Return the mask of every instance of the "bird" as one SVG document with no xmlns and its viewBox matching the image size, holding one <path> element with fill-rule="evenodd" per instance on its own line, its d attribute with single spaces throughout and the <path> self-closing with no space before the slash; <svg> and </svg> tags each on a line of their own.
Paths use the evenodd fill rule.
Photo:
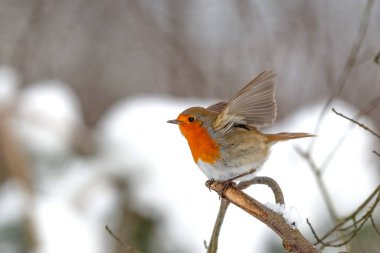
<svg viewBox="0 0 380 253">
<path fill-rule="evenodd" d="M 190 148 L 192 155 L 194 161 L 202 172 L 206 175 L 209 180 L 223 182 L 230 181 L 246 181 L 252 179 L 267 160 L 270 154 L 271 146 L 276 143 L 293 139 L 309 137 L 314 137 L 313 134 L 298 132 L 300 133 L 293 133 L 283 132 L 272 134 L 263 133 L 260 129 L 266 127 L 271 126 L 275 121 L 277 114 L 277 107 L 275 97 L 275 73 L 272 71 L 264 71 L 259 74 L 239 91 L 229 100 L 224 102 L 219 102 L 206 108 L 197 106 L 189 108 L 180 113 L 176 119 L 167 121 L 168 123 L 177 124 L 182 134 L 186 139 Z"/>
</svg>

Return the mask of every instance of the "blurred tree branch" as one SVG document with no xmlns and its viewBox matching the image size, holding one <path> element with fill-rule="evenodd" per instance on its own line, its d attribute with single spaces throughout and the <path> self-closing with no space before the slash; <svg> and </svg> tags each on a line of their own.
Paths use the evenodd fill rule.
<svg viewBox="0 0 380 253">
<path fill-rule="evenodd" d="M 362 13 L 358 31 L 343 69 L 335 86 L 335 88 L 323 107 L 319 116 L 315 127 L 314 134 L 318 135 L 324 118 L 326 116 L 327 112 L 333 101 L 343 90 L 347 83 L 348 78 L 354 68 L 358 65 L 357 61 L 358 54 L 361 48 L 369 26 L 371 15 L 371 11 L 375 0 L 367 0 L 366 4 Z M 297 147 L 296 150 L 304 159 L 308 164 L 315 177 L 330 215 L 334 221 L 336 226 L 340 224 L 340 220 L 335 209 L 332 199 L 325 183 L 322 178 L 322 175 L 328 164 L 343 141 L 346 135 L 343 135 L 334 148 L 322 164 L 322 166 L 318 166 L 314 160 L 312 154 L 317 139 L 312 139 L 309 146 L 305 151 Z M 346 251 L 349 251 L 350 247 L 348 243 L 351 240 L 346 240 L 344 233 L 340 230 L 335 230 L 332 232 L 338 232 L 339 236 L 338 240 L 342 241 L 341 246 L 346 246 Z M 377 105 L 378 99 L 375 99 L 374 106 L 364 112 L 368 113 Z M 362 112 L 357 116 L 362 116 L 363 112 Z M 376 56 L 375 61 L 376 63 Z"/>
<path fill-rule="evenodd" d="M 322 237 L 318 237 L 316 233 L 308 219 L 307 222 L 317 242 L 316 241 L 315 245 L 321 245 L 324 247 L 340 247 L 350 242 L 358 233 L 363 227 L 367 221 L 370 221 L 376 233 L 380 236 L 379 230 L 373 218 L 374 212 L 376 208 L 380 201 L 380 184 L 361 205 L 351 214 L 343 219 L 338 223 Z M 345 240 L 339 243 L 336 242 L 340 240 L 340 238 L 336 238 L 329 240 L 327 240 L 333 233 L 338 231 L 345 234 Z M 363 211 L 364 209 L 368 209 L 360 218 L 359 216 Z M 373 202 L 370 206 L 370 204 L 373 200 Z M 353 222 L 350 224 L 348 223 Z"/>
<path fill-rule="evenodd" d="M 376 64 L 380 65 L 380 50 L 374 58 L 374 60 L 375 64 Z"/>
<path fill-rule="evenodd" d="M 306 253 L 316 253 L 321 252 L 316 248 L 305 238 L 302 235 L 297 229 L 286 222 L 282 215 L 273 211 L 253 198 L 243 192 L 240 188 L 244 188 L 250 185 L 249 183 L 245 183 L 239 186 L 229 185 L 226 189 L 223 182 L 213 181 L 208 181 L 207 184 L 208 187 L 224 197 L 227 201 L 231 202 L 256 218 L 265 224 L 283 239 L 283 247 L 287 252 Z M 281 190 L 277 183 L 273 184 L 274 180 L 266 177 L 263 182 L 261 178 L 255 179 L 249 182 L 256 183 L 270 182 L 263 184 L 271 185 L 275 195 L 282 194 Z M 277 200 L 283 199 L 283 196 L 276 196 Z"/>
<path fill-rule="evenodd" d="M 106 230 L 113 239 L 118 243 L 121 248 L 125 250 L 126 253 L 141 253 L 141 252 L 130 246 L 126 246 L 120 238 L 110 229 L 108 225 L 106 225 L 105 228 Z"/>
<path fill-rule="evenodd" d="M 336 111 L 335 108 L 332 108 L 332 111 L 339 116 L 340 116 L 354 123 L 355 124 L 356 124 L 362 128 L 369 132 L 375 136 L 380 139 L 380 135 L 378 134 L 374 131 L 365 125 L 361 123 L 356 120 L 344 115 L 344 114 L 341 113 Z"/>
<path fill-rule="evenodd" d="M 337 218 L 335 226 L 322 237 L 318 237 L 311 223 L 307 219 L 307 222 L 314 236 L 317 241 L 314 245 L 321 245 L 322 247 L 339 247 L 347 245 L 359 232 L 368 221 L 370 221 L 376 233 L 380 236 L 379 230 L 375 222 L 374 223 L 373 213 L 380 201 L 380 184 L 377 187 L 363 203 L 350 215 L 342 219 Z M 364 124 L 339 112 L 332 108 L 332 111 L 339 116 L 344 118 L 359 126 L 369 132 L 380 140 L 380 135 Z M 297 150 L 308 162 L 313 171 L 317 174 L 317 181 L 323 183 L 320 176 L 321 174 L 321 169 L 317 167 L 314 161 L 303 151 L 297 148 Z M 356 117 L 357 118 L 362 115 L 367 114 L 377 106 L 379 99 L 379 97 L 370 102 L 370 106 L 366 107 L 366 110 L 363 109 Z M 327 240 L 335 231 L 341 235 L 337 238 Z M 359 216 L 362 212 L 364 208 L 368 209 L 366 213 L 360 217 Z M 328 202 L 328 207 L 332 207 L 333 202 Z M 327 189 L 322 186 L 321 190 Z M 375 199 L 372 204 L 370 204 L 373 199 Z M 378 154 L 375 150 L 373 153 Z M 352 222 L 352 225 L 347 223 Z M 326 195 L 329 192 L 325 192 Z"/>
<path fill-rule="evenodd" d="M 340 138 L 337 142 L 335 146 L 331 149 L 331 151 L 322 163 L 321 167 L 320 168 L 322 172 L 325 170 L 337 151 L 343 143 L 346 138 L 351 130 L 353 130 L 354 126 L 355 125 L 351 124 L 347 127 L 347 130 L 342 134 Z M 358 120 L 364 116 L 368 116 L 378 105 L 380 102 L 380 96 L 378 96 L 361 109 L 358 114 L 357 113 L 353 119 Z"/>
</svg>

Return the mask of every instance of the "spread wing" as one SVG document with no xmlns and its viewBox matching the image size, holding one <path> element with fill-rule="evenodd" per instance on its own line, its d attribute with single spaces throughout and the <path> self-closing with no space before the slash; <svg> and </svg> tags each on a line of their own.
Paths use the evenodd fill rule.
<svg viewBox="0 0 380 253">
<path fill-rule="evenodd" d="M 211 105 L 208 107 L 206 109 L 219 113 L 224 109 L 227 104 L 227 102 L 220 102 L 216 103 L 212 105 Z"/>
<path fill-rule="evenodd" d="M 271 71 L 266 71 L 261 73 L 254 79 L 245 86 L 237 93 L 224 105 L 219 114 L 212 124 L 215 131 L 221 130 L 228 131 L 233 125 L 238 124 L 252 125 L 259 128 L 271 125 L 275 120 L 277 111 L 276 107 L 274 87 L 274 80 L 275 74 Z M 212 107 L 221 108 L 220 102 L 217 104 L 210 106 Z"/>
</svg>

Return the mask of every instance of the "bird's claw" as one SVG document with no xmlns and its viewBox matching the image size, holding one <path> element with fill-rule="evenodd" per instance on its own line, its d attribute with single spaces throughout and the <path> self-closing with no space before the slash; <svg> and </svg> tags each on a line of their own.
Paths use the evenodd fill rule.
<svg viewBox="0 0 380 253">
<path fill-rule="evenodd" d="M 213 179 L 209 179 L 211 180 L 207 180 L 205 183 L 205 185 L 211 192 L 211 185 L 216 181 Z"/>
<path fill-rule="evenodd" d="M 217 192 L 219 195 L 219 199 L 224 198 L 225 194 L 225 193 L 230 186 L 235 185 L 237 184 L 233 181 L 235 179 L 227 179 L 229 180 L 221 181 L 219 182 L 223 185 L 222 186 L 221 190 Z M 212 179 L 205 181 L 205 185 L 211 192 L 211 185 L 217 181 L 213 179 Z"/>
<path fill-rule="evenodd" d="M 234 179 L 229 179 L 227 180 L 226 180 L 220 183 L 224 184 L 223 185 L 223 186 L 221 190 L 221 191 L 218 192 L 219 196 L 219 198 L 224 198 L 225 194 L 225 193 L 230 186 L 236 185 L 236 183 L 232 180 Z"/>
</svg>

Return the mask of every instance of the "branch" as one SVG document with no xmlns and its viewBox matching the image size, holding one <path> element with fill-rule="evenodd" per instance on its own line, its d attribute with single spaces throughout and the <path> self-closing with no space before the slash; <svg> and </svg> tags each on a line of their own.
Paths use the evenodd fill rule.
<svg viewBox="0 0 380 253">
<path fill-rule="evenodd" d="M 350 121 L 368 131 L 375 136 L 380 139 L 380 135 L 375 132 L 371 129 L 365 125 L 353 119 L 348 117 L 343 114 L 338 112 L 333 108 L 332 107 L 332 111 L 338 115 Z"/>
<path fill-rule="evenodd" d="M 120 246 L 124 249 L 126 253 L 141 253 L 141 252 L 137 250 L 130 246 L 126 246 L 119 237 L 115 234 L 113 232 L 108 226 L 107 224 L 105 227 L 106 230 L 111 236 L 119 245 Z"/>
<path fill-rule="evenodd" d="M 221 203 L 217 217 L 214 226 L 210 241 L 208 247 L 206 241 L 205 244 L 207 249 L 207 253 L 217 253 L 219 235 L 227 209 L 230 203 L 226 198 L 221 198 Z M 237 186 L 238 189 L 241 190 L 245 189 L 254 184 L 264 184 L 271 188 L 271 189 L 274 194 L 275 200 L 277 204 L 285 204 L 284 197 L 281 189 L 275 180 L 269 177 L 256 177 L 251 180 L 242 182 L 240 182 Z M 207 186 L 207 181 L 206 184 Z"/>
<path fill-rule="evenodd" d="M 231 202 L 256 218 L 265 224 L 283 239 L 283 247 L 287 252 L 304 253 L 320 253 L 320 251 L 313 246 L 310 242 L 303 237 L 299 230 L 287 223 L 281 215 L 271 210 L 259 202 L 243 192 L 234 185 L 230 185 L 225 189 L 223 182 L 211 181 L 207 186 L 219 194 L 223 193 L 224 198 Z"/>
<path fill-rule="evenodd" d="M 343 219 L 338 223 L 323 236 L 321 237 L 317 236 L 316 232 L 308 220 L 306 220 L 316 240 L 315 246 L 319 244 L 325 247 L 339 247 L 349 243 L 368 221 L 370 221 L 376 233 L 380 236 L 380 233 L 378 228 L 374 221 L 373 216 L 375 210 L 380 201 L 380 184 L 361 205 L 351 214 Z M 327 240 L 334 232 L 344 232 L 347 239 L 342 241 L 340 238 Z M 366 208 L 367 210 L 360 218 L 359 216 Z M 340 243 L 335 243 L 340 240 Z M 351 221 L 353 223 L 348 225 Z M 370 204 L 372 200 L 374 202 Z"/>
<path fill-rule="evenodd" d="M 285 205 L 285 202 L 283 194 L 281 189 L 277 182 L 273 179 L 269 177 L 254 177 L 254 178 L 248 181 L 245 181 L 238 184 L 237 187 L 239 190 L 243 190 L 254 184 L 262 184 L 266 185 L 271 188 L 272 191 L 274 195 L 276 204 L 281 204 Z"/>
<path fill-rule="evenodd" d="M 230 203 L 231 202 L 224 198 L 222 198 L 219 210 L 216 221 L 215 222 L 213 230 L 211 237 L 210 242 L 207 248 L 207 253 L 215 253 L 217 252 L 218 244 L 218 240 L 220 232 L 223 222 L 227 209 Z"/>
<path fill-rule="evenodd" d="M 335 224 L 338 220 L 338 215 L 334 207 L 334 206 L 333 202 L 326 185 L 322 177 L 322 173 L 321 169 L 317 166 L 315 162 L 309 154 L 309 153 L 296 146 L 295 149 L 300 156 L 307 162 L 312 171 L 314 175 L 324 200 L 327 208 L 331 217 L 334 220 Z"/>
</svg>

